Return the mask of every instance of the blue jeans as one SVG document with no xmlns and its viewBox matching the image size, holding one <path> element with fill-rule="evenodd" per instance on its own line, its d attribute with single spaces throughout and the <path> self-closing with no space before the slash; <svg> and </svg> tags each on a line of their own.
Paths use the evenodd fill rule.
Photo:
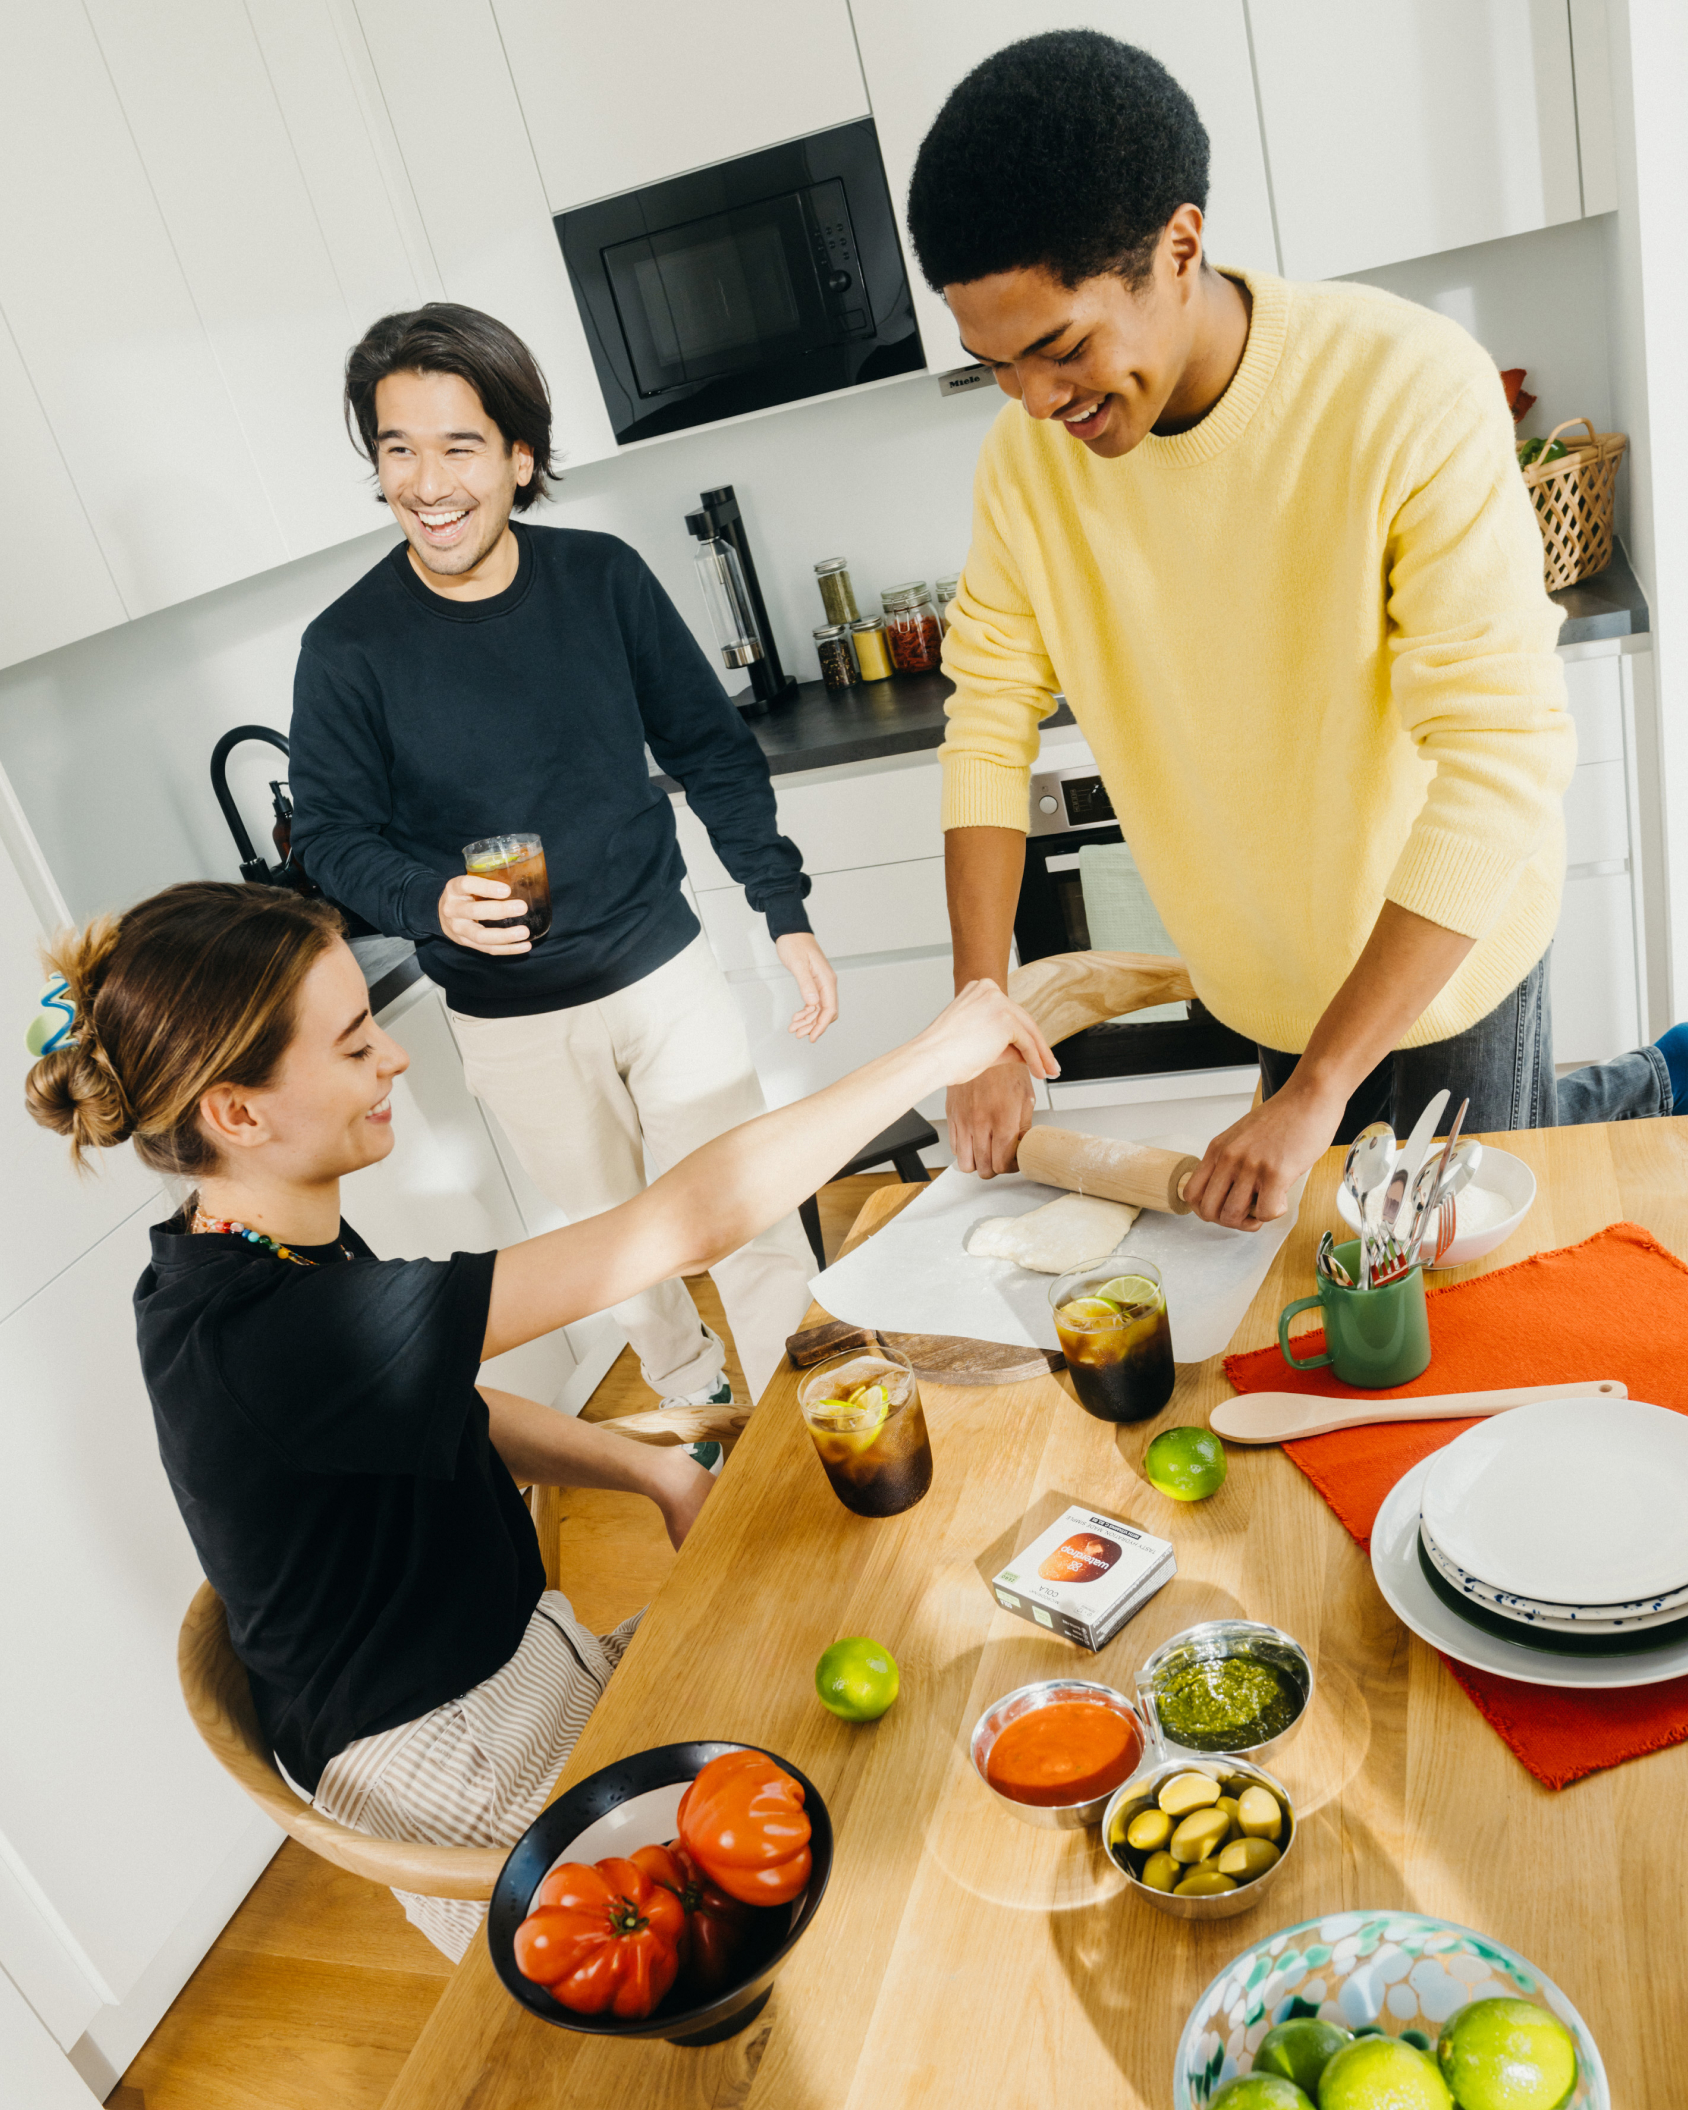
<svg viewBox="0 0 1688 2110">
<path fill-rule="evenodd" d="M 1375 1068 L 1351 1097 L 1334 1141 L 1346 1144 L 1368 1124 L 1382 1119 L 1403 1136 L 1429 1099 L 1445 1085 L 1450 1091 L 1449 1121 L 1462 1098 L 1470 1099 L 1463 1130 L 1475 1133 L 1665 1116 L 1672 1112 L 1672 1092 L 1665 1057 L 1651 1045 L 1555 1079 L 1547 954 L 1516 989 L 1473 1027 L 1442 1042 L 1397 1050 Z M 1300 1057 L 1261 1046 L 1259 1050 L 1264 1095 L 1269 1098 L 1286 1083 Z"/>
</svg>

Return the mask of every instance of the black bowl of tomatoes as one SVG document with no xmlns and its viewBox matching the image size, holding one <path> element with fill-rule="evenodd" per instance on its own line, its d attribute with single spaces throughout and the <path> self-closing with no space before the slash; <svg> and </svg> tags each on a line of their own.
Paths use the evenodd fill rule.
<svg viewBox="0 0 1688 2110">
<path fill-rule="evenodd" d="M 509 1853 L 491 1899 L 487 1931 L 494 1966 L 507 1990 L 530 2012 L 555 2026 L 597 2036 L 707 2045 L 735 2035 L 760 2014 L 779 1969 L 815 1917 L 830 1874 L 834 1841 L 828 1811 L 813 1784 L 790 1762 L 754 1746 L 702 1741 L 666 1745 L 621 1759 L 571 1788 L 543 1811 Z"/>
</svg>

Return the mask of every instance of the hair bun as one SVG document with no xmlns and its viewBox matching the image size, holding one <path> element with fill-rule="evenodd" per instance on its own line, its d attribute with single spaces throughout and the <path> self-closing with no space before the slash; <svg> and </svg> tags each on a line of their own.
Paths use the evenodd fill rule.
<svg viewBox="0 0 1688 2110">
<path fill-rule="evenodd" d="M 120 918 L 102 914 L 80 930 L 61 932 L 41 950 L 44 966 L 62 976 L 75 1011 L 74 1037 L 35 1062 L 26 1078 L 25 1095 L 29 1112 L 38 1123 L 68 1138 L 78 1164 L 86 1150 L 114 1147 L 132 1135 L 134 1123 L 122 1089 L 96 1037 L 92 1014 L 97 995 L 120 937 Z"/>
</svg>

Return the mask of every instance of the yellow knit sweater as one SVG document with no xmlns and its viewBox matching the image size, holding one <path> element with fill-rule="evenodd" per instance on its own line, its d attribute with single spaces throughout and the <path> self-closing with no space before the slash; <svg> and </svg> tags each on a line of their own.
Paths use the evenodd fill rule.
<svg viewBox="0 0 1688 2110">
<path fill-rule="evenodd" d="M 1417 1046 L 1463 1031 L 1494 1007 L 1542 956 L 1557 923 L 1564 859 L 1561 800 L 1576 759 L 1555 642 L 1560 617 L 1543 590 L 1541 542 L 1514 458 L 1512 428 L 1493 361 L 1456 324 L 1371 289 L 1242 274 L 1254 301 L 1245 357 L 1222 399 L 1196 427 L 1109 461 L 1010 403 L 989 432 L 976 473 L 974 535 L 943 655 L 955 688 L 945 746 L 944 826 L 1026 826 L 1029 771 L 1055 690 L 1064 692 L 1094 754 L 1138 867 L 1203 1001 L 1224 1022 L 1264 1045 L 1298 1053 L 1360 952 L 1386 899 L 1479 942 L 1405 1040 Z"/>
</svg>

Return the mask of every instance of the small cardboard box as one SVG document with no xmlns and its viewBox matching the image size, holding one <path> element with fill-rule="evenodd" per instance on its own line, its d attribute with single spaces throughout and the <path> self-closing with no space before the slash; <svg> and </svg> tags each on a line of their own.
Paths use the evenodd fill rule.
<svg viewBox="0 0 1688 2110">
<path fill-rule="evenodd" d="M 993 1579 L 993 1591 L 1003 1608 L 1093 1651 L 1101 1649 L 1175 1572 L 1176 1564 L 1172 1544 L 1118 1521 L 1073 1505 Z"/>
</svg>

